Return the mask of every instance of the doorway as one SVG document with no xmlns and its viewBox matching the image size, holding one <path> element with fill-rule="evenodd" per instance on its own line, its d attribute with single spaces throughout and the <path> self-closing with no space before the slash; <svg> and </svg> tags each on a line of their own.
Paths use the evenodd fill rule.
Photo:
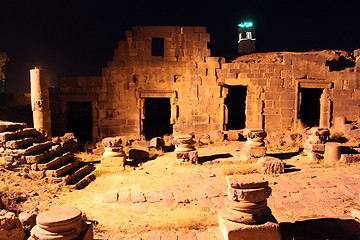
<svg viewBox="0 0 360 240">
<path fill-rule="evenodd" d="M 245 86 L 229 86 L 228 89 L 228 93 L 225 99 L 225 105 L 227 106 L 228 112 L 228 120 L 226 126 L 226 130 L 231 130 L 229 129 L 235 130 L 242 129 L 246 127 L 246 116 L 245 112 L 246 108 L 246 103 L 247 87 Z"/>
<path fill-rule="evenodd" d="M 161 137 L 165 135 L 169 135 L 173 133 L 173 127 L 170 123 L 171 113 L 170 98 L 145 98 L 144 111 L 145 109 L 145 117 L 143 120 L 143 133 L 146 140 L 150 140 L 154 137 Z"/>
<path fill-rule="evenodd" d="M 84 142 L 88 141 L 92 142 L 92 129 L 93 125 L 92 108 L 92 103 L 90 102 L 68 102 L 67 107 L 68 107 L 67 122 L 67 131 L 70 132 L 74 133 L 76 138 L 78 138 L 81 142 L 86 143 Z"/>
<path fill-rule="evenodd" d="M 323 89 L 315 88 L 300 88 L 300 105 L 299 116 L 301 121 L 304 125 L 308 127 L 312 127 L 319 126 L 320 116 L 320 99 L 323 92 Z"/>
</svg>

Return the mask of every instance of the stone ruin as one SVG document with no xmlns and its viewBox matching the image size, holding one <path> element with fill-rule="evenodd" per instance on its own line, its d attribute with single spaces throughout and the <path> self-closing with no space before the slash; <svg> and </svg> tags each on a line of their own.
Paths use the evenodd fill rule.
<svg viewBox="0 0 360 240">
<path fill-rule="evenodd" d="M 93 240 L 93 228 L 91 223 L 86 223 L 83 219 L 82 212 L 75 208 L 71 208 L 67 207 L 65 208 L 55 209 L 39 213 L 36 219 L 36 225 L 32 228 L 31 233 L 29 240 L 37 240 L 60 239 L 66 239 Z"/>
<path fill-rule="evenodd" d="M 87 163 L 75 158 L 69 149 L 74 142 L 72 137 L 68 134 L 62 137 L 50 138 L 34 128 L 28 128 L 25 123 L 17 123 L 4 121 L 0 121 L 0 157 L 4 157 L 6 167 L 15 170 L 23 170 L 27 172 L 30 178 L 54 183 L 62 185 L 69 185 L 76 189 L 84 188 L 94 177 L 93 172 L 95 168 L 92 164 Z"/>
<path fill-rule="evenodd" d="M 350 121 L 356 121 L 360 113 L 359 103 L 360 99 L 360 66 L 351 53 L 337 50 L 329 50 L 309 52 L 283 52 L 253 53 L 241 56 L 233 60 L 212 56 L 207 46 L 210 41 L 210 36 L 205 27 L 195 26 L 136 26 L 126 32 L 126 39 L 120 41 L 113 58 L 103 70 L 101 76 L 66 78 L 60 79 L 59 87 L 50 90 L 52 123 L 54 135 L 60 135 L 66 132 L 75 132 L 75 135 L 82 135 L 83 140 L 97 142 L 106 137 L 125 136 L 135 139 L 159 137 L 166 135 L 179 135 L 193 133 L 199 136 L 216 131 L 238 130 L 243 128 L 262 129 L 270 135 L 283 130 L 292 131 L 299 130 L 302 126 L 328 128 L 334 125 L 334 118 L 343 117 Z"/>
<path fill-rule="evenodd" d="M 242 176 L 227 176 L 228 187 L 227 190 L 227 195 L 224 200 L 224 207 L 219 210 L 219 225 L 220 229 L 223 234 L 224 239 L 229 240 L 251 239 L 256 240 L 266 239 L 273 240 L 280 240 L 281 238 L 280 227 L 267 205 L 267 199 L 271 194 L 271 189 L 268 185 L 268 182 L 261 175 L 246 175 Z"/>
</svg>

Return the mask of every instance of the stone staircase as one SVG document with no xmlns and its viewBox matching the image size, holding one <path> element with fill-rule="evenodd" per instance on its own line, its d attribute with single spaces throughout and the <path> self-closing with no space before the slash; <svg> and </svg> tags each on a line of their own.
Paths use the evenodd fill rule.
<svg viewBox="0 0 360 240">
<path fill-rule="evenodd" d="M 4 157 L 7 167 L 17 169 L 25 169 L 29 172 L 29 176 L 34 179 L 43 179 L 49 182 L 58 183 L 71 186 L 76 189 L 84 188 L 89 182 L 95 178 L 93 174 L 95 167 L 91 164 L 83 162 L 75 158 L 71 152 L 66 150 L 61 142 L 57 141 L 53 141 L 43 136 L 40 132 L 33 128 L 27 128 L 26 123 L 17 123 L 0 121 L 0 156 Z"/>
</svg>

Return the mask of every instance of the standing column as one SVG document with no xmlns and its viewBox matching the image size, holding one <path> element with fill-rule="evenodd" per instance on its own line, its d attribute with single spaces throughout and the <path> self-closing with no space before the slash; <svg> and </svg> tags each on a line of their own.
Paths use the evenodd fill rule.
<svg viewBox="0 0 360 240">
<path fill-rule="evenodd" d="M 47 136 L 51 136 L 51 116 L 49 96 L 48 83 L 47 74 L 46 70 L 43 70 L 35 68 L 30 70 L 31 95 L 31 101 L 33 116 L 33 120 L 34 128 L 41 132 L 45 133 Z"/>
</svg>

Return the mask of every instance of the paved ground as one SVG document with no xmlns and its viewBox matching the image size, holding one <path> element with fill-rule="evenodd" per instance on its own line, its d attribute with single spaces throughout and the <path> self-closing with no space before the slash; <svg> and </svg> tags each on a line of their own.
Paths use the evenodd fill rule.
<svg viewBox="0 0 360 240">
<path fill-rule="evenodd" d="M 336 167 L 322 167 L 304 162 L 299 165 L 297 163 L 304 160 L 294 158 L 287 167 L 287 173 L 277 176 L 266 176 L 272 189 L 272 194 L 268 201 L 268 205 L 272 210 L 273 214 L 280 224 L 282 232 L 282 239 L 360 239 L 360 226 L 349 213 L 353 207 L 360 207 L 359 195 L 360 191 L 360 164 Z M 111 195 L 105 196 L 108 202 L 114 201 L 118 204 L 132 205 L 132 209 L 141 211 L 145 204 L 159 202 L 167 206 L 178 203 L 194 202 L 217 211 L 223 204 L 223 200 L 226 195 L 226 181 L 224 176 L 219 177 L 209 172 L 195 172 L 188 179 L 177 184 L 147 192 L 135 191 L 117 196 Z M 172 233 L 150 232 L 144 236 L 130 239 L 175 239 L 202 240 L 221 239 L 218 228 L 214 227 L 205 231 L 195 231 L 187 233 Z"/>
</svg>

